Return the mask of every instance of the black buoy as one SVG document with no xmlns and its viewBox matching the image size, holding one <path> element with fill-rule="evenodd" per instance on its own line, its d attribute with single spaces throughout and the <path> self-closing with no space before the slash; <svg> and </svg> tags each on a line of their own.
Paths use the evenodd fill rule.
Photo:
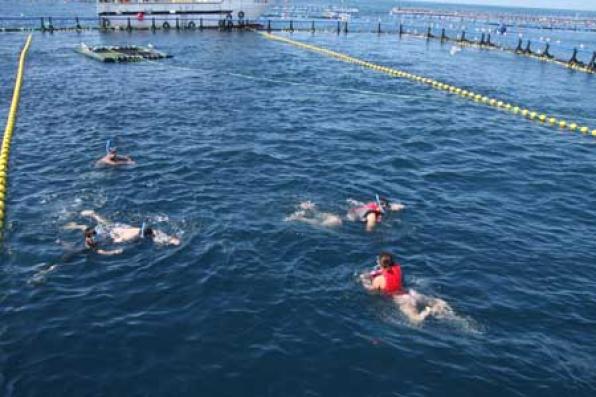
<svg viewBox="0 0 596 397">
<path fill-rule="evenodd" d="M 401 37 L 403 33 L 403 27 L 401 23 L 400 22 L 399 29 L 399 36 Z M 379 30 L 380 28 L 380 23 L 379 25 Z"/>
<path fill-rule="evenodd" d="M 381 26 L 381 22 L 378 22 L 377 30 L 377 34 L 381 34 L 382 33 Z"/>
<path fill-rule="evenodd" d="M 588 65 L 588 68 L 593 71 L 596 69 L 596 51 L 593 51 L 593 54 L 591 59 Z"/>
<path fill-rule="evenodd" d="M 578 51 L 577 48 L 574 48 L 572 56 L 568 62 L 568 64 L 573 65 L 577 64 L 578 65 L 583 65 L 583 63 L 577 59 L 577 55 Z"/>
<path fill-rule="evenodd" d="M 541 57 L 545 57 L 551 59 L 554 57 L 549 53 L 550 45 L 549 43 L 546 43 L 545 48 L 541 54 Z"/>
</svg>

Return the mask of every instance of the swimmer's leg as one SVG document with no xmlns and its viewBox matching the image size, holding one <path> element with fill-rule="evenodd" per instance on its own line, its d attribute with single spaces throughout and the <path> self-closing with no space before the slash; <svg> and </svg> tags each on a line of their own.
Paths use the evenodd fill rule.
<svg viewBox="0 0 596 397">
<path fill-rule="evenodd" d="M 337 215 L 330 213 L 320 213 L 319 216 L 321 220 L 320 223 L 322 226 L 329 227 L 334 227 L 341 226 L 342 222 L 341 218 Z"/>
<path fill-rule="evenodd" d="M 82 210 L 80 214 L 81 216 L 88 217 L 93 219 L 97 222 L 101 224 L 107 224 L 111 222 L 104 218 L 103 218 L 96 213 L 95 211 L 91 210 Z"/>
<path fill-rule="evenodd" d="M 304 210 L 298 210 L 293 213 L 285 218 L 284 217 L 284 221 L 301 221 L 305 219 L 306 215 L 306 211 Z"/>
<path fill-rule="evenodd" d="M 398 305 L 401 311 L 408 319 L 412 323 L 416 325 L 424 321 L 432 312 L 431 307 L 425 307 L 425 309 L 420 312 L 418 311 L 416 301 L 415 299 L 409 299 L 410 297 L 397 296 L 393 299 Z"/>
<path fill-rule="evenodd" d="M 433 313 L 431 306 L 426 306 L 422 311 L 418 312 L 418 304 L 420 304 L 420 297 L 425 298 L 415 292 L 413 294 L 409 293 L 405 295 L 396 295 L 393 299 L 398 306 L 400 311 L 406 316 L 411 323 L 417 325 L 424 321 L 427 317 Z"/>
<path fill-rule="evenodd" d="M 433 298 L 430 306 L 431 310 L 433 316 L 440 317 L 448 315 L 453 314 L 453 310 L 449 304 L 445 301 L 442 299 L 437 298 Z"/>
</svg>

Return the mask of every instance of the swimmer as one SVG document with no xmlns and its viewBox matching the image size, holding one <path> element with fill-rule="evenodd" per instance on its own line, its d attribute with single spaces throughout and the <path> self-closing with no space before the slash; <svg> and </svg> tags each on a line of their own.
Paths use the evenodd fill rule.
<svg viewBox="0 0 596 397">
<path fill-rule="evenodd" d="M 306 201 L 299 204 L 297 211 L 284 219 L 286 221 L 297 221 L 306 223 L 314 226 L 333 227 L 342 226 L 342 219 L 337 215 L 330 213 L 317 211 L 316 204 L 310 201 Z"/>
<path fill-rule="evenodd" d="M 357 221 L 366 222 L 366 231 L 372 231 L 378 222 L 380 223 L 384 214 L 388 211 L 396 212 L 404 209 L 405 205 L 398 203 L 390 203 L 386 198 L 376 195 L 376 200 L 365 204 L 351 200 L 349 201 L 356 206 L 354 206 L 348 210 L 347 218 L 353 221 Z"/>
<path fill-rule="evenodd" d="M 100 159 L 97 162 L 98 165 L 107 165 L 111 166 L 126 165 L 131 165 L 135 163 L 130 156 L 126 156 L 118 155 L 116 147 L 111 147 L 111 142 L 109 139 L 106 144 L 106 154 Z"/>
<path fill-rule="evenodd" d="M 98 250 L 98 239 L 102 243 L 108 243 L 121 244 L 135 241 L 141 239 L 149 238 L 155 243 L 161 245 L 180 245 L 180 239 L 175 236 L 170 236 L 160 230 L 145 226 L 145 223 L 140 227 L 134 227 L 129 225 L 118 223 L 114 223 L 100 216 L 92 210 L 85 210 L 81 212 L 81 216 L 92 218 L 97 222 L 96 226 L 92 228 L 74 223 L 66 224 L 65 228 L 70 230 L 77 229 L 85 232 L 85 243 L 87 247 L 94 250 Z"/>
<path fill-rule="evenodd" d="M 403 281 L 403 277 L 400 264 L 394 262 L 392 255 L 386 252 L 381 252 L 377 258 L 377 268 L 372 272 L 367 272 L 360 275 L 360 279 L 364 288 L 368 291 L 390 295 L 398 306 L 400 310 L 408 319 L 412 324 L 420 324 L 430 315 L 439 317 L 447 314 L 452 313 L 452 309 L 444 300 L 436 298 L 430 298 L 418 293 L 412 289 L 405 289 Z M 424 309 L 420 311 L 418 306 L 424 306 Z"/>
</svg>

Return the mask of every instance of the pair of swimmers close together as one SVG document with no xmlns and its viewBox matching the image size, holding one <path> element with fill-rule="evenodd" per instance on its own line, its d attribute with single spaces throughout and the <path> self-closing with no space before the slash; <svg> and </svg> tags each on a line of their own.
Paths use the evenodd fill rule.
<svg viewBox="0 0 596 397">
<path fill-rule="evenodd" d="M 360 281 L 365 289 L 370 292 L 390 296 L 401 311 L 411 323 L 418 324 L 424 321 L 428 316 L 443 317 L 454 314 L 451 308 L 443 299 L 428 297 L 413 290 L 405 288 L 401 267 L 389 252 L 381 252 L 377 258 L 376 269 L 360 274 Z M 394 212 L 403 210 L 405 206 L 399 203 L 391 203 L 385 198 L 381 198 L 377 195 L 375 201 L 364 203 L 350 200 L 351 207 L 348 211 L 346 218 L 351 221 L 359 221 L 365 223 L 367 231 L 372 231 L 376 225 L 382 221 L 384 215 L 389 211 Z M 286 221 L 297 221 L 316 226 L 331 227 L 341 226 L 343 222 L 341 217 L 335 214 L 319 211 L 314 203 L 307 201 L 299 204 L 297 211 L 285 218 Z"/>
<path fill-rule="evenodd" d="M 92 210 L 83 210 L 80 215 L 95 220 L 96 226 L 92 227 L 71 222 L 64 226 L 65 229 L 72 230 L 82 230 L 84 237 L 84 242 L 85 248 L 102 255 L 114 255 L 123 253 L 123 248 L 111 249 L 104 249 L 105 246 L 111 244 L 123 244 L 140 240 L 141 239 L 149 239 L 158 244 L 163 245 L 180 245 L 180 239 L 174 236 L 170 236 L 159 230 L 146 226 L 144 222 L 141 227 L 136 227 L 120 223 L 114 223 L 100 216 Z M 97 161 L 97 165 L 112 166 L 130 165 L 135 164 L 134 160 L 129 156 L 118 155 L 116 147 L 111 147 L 111 142 L 109 139 L 106 144 L 106 154 Z"/>
</svg>

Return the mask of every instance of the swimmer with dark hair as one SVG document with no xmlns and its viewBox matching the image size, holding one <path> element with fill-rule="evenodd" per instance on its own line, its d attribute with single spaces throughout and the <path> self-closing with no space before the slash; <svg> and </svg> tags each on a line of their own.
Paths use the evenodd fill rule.
<svg viewBox="0 0 596 397">
<path fill-rule="evenodd" d="M 453 313 L 452 309 L 444 300 L 437 298 L 431 298 L 418 293 L 412 289 L 406 289 L 404 285 L 402 271 L 400 265 L 394 261 L 393 256 L 387 252 L 381 252 L 377 258 L 377 268 L 371 272 L 366 272 L 360 275 L 360 279 L 363 286 L 366 290 L 372 293 L 380 293 L 391 297 L 398 306 L 400 310 L 408 319 L 412 324 L 420 324 L 430 315 L 438 317 Z M 418 307 L 424 307 L 421 311 Z"/>
<path fill-rule="evenodd" d="M 96 162 L 99 165 L 118 166 L 119 165 L 130 165 L 135 164 L 134 160 L 129 156 L 118 155 L 116 147 L 111 147 L 111 142 L 109 139 L 106 143 L 106 154 L 100 159 Z"/>
<path fill-rule="evenodd" d="M 108 244 L 122 244 L 136 241 L 142 239 L 151 239 L 155 244 L 162 245 L 173 245 L 178 246 L 181 242 L 179 238 L 175 236 L 171 236 L 159 230 L 149 227 L 144 224 L 140 227 L 135 227 L 120 223 L 114 223 L 100 216 L 92 210 L 85 210 L 81 212 L 81 216 L 88 217 L 94 219 L 98 224 L 94 227 L 90 227 L 72 222 L 64 226 L 65 229 L 74 230 L 80 230 L 84 232 L 85 242 L 85 246 L 95 252 L 106 255 L 119 253 L 123 250 L 114 250 L 119 252 L 113 252 L 109 251 L 99 252 L 99 245 Z"/>
<path fill-rule="evenodd" d="M 358 221 L 366 223 L 366 231 L 372 231 L 376 225 L 382 221 L 383 216 L 388 211 L 396 212 L 404 209 L 405 205 L 398 203 L 390 203 L 388 199 L 381 197 L 377 194 L 374 201 L 366 203 L 362 203 L 351 200 L 350 201 L 354 206 L 348 210 L 347 219 L 354 221 Z"/>
</svg>

